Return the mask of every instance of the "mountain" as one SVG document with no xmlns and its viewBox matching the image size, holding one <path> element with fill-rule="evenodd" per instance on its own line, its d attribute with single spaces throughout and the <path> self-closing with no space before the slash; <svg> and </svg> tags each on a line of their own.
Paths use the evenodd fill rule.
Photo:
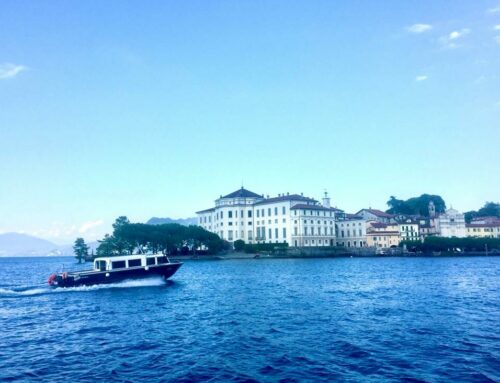
<svg viewBox="0 0 500 383">
<path fill-rule="evenodd" d="M 186 226 L 193 225 L 197 224 L 197 220 L 196 217 L 193 217 L 181 219 L 163 218 L 153 217 L 147 221 L 146 224 L 155 225 L 174 223 L 180 224 Z"/>
<path fill-rule="evenodd" d="M 55 255 L 59 255 L 58 246 L 52 242 L 29 235 L 17 233 L 7 233 L 3 234 L 0 234 L 0 256 L 34 256 Z"/>
</svg>

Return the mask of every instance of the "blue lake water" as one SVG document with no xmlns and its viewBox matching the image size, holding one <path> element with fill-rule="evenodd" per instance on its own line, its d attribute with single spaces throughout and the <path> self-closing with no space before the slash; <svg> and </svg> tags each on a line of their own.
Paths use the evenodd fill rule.
<svg viewBox="0 0 500 383">
<path fill-rule="evenodd" d="M 40 284 L 63 263 L 74 268 L 73 259 L 67 258 L 0 258 L 0 381 L 148 382 L 235 381 L 291 382 L 316 381 L 431 382 L 458 381 L 477 382 L 500 381 L 500 257 L 458 257 L 454 258 L 381 258 L 231 260 L 186 262 L 168 284 L 156 279 L 121 283 L 117 285 L 53 290 Z"/>
</svg>

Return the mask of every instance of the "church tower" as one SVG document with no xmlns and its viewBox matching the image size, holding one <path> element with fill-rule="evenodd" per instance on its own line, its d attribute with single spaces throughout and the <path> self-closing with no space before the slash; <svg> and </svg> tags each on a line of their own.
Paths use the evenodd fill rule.
<svg viewBox="0 0 500 383">
<path fill-rule="evenodd" d="M 431 218 L 435 218 L 436 214 L 435 210 L 435 206 L 433 202 L 434 201 L 430 201 L 428 206 L 429 212 L 429 217 Z"/>
<path fill-rule="evenodd" d="M 328 193 L 325 189 L 323 200 L 322 198 L 322 203 L 323 207 L 330 208 L 330 196 L 329 198 Z"/>
</svg>

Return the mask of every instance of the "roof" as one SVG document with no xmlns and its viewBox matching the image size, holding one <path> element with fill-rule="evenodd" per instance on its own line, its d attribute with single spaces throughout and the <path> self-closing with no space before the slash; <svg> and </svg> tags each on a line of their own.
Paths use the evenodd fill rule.
<svg viewBox="0 0 500 383">
<path fill-rule="evenodd" d="M 498 222 L 484 223 L 476 223 L 466 224 L 466 227 L 469 228 L 481 228 L 486 227 L 491 228 L 496 227 L 500 227 L 500 221 L 496 221 Z"/>
<path fill-rule="evenodd" d="M 222 198 L 263 198 L 263 196 L 255 193 L 248 190 L 243 187 L 240 188 L 242 189 L 239 189 L 225 196 L 221 197 Z"/>
<path fill-rule="evenodd" d="M 325 207 L 320 205 L 315 205 L 301 204 L 297 204 L 293 206 L 292 205 L 291 210 L 300 209 L 318 210 L 333 211 L 338 211 L 338 209 Z"/>
<path fill-rule="evenodd" d="M 317 201 L 311 198 L 296 194 L 291 194 L 289 195 L 284 195 L 276 197 L 268 198 L 264 200 L 255 203 L 255 205 L 273 203 L 285 201 L 297 201 L 308 202 L 317 203 Z"/>
<path fill-rule="evenodd" d="M 351 220 L 355 220 L 364 219 L 363 217 L 359 215 L 346 213 L 345 215 L 346 219 Z"/>
<path fill-rule="evenodd" d="M 372 236 L 389 235 L 398 235 L 399 237 L 399 232 L 397 231 L 375 231 L 371 232 L 367 232 L 366 235 L 368 236 Z"/>
<path fill-rule="evenodd" d="M 215 208 L 208 208 L 210 209 L 200 210 L 202 211 L 197 211 L 196 214 L 199 214 L 211 212 L 215 211 Z"/>
<path fill-rule="evenodd" d="M 363 211 L 365 211 L 370 213 L 378 217 L 389 218 L 393 218 L 394 216 L 394 215 L 386 213 L 380 210 L 376 209 L 362 209 L 355 214 L 359 214 L 358 215 Z"/>
<path fill-rule="evenodd" d="M 385 228 L 389 225 L 388 224 L 377 222 L 371 222 L 370 225 L 371 227 L 376 228 Z"/>
</svg>

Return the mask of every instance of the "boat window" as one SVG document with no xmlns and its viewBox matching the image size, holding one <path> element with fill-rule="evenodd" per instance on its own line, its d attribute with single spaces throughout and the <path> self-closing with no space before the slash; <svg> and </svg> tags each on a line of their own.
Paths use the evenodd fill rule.
<svg viewBox="0 0 500 383">
<path fill-rule="evenodd" d="M 132 259 L 128 261 L 129 268 L 130 267 L 134 267 L 141 266 L 141 259 Z"/>
<path fill-rule="evenodd" d="M 166 257 L 158 257 L 157 259 L 157 263 L 160 264 L 168 263 L 168 261 Z"/>
<path fill-rule="evenodd" d="M 125 262 L 126 261 L 115 261 L 113 262 L 112 263 L 112 269 L 124 268 L 126 267 Z"/>
<path fill-rule="evenodd" d="M 155 258 L 153 257 L 149 258 L 146 259 L 146 264 L 149 265 L 155 265 Z"/>
<path fill-rule="evenodd" d="M 106 269 L 106 261 L 96 261 L 95 269 L 101 271 L 105 271 Z"/>
</svg>

